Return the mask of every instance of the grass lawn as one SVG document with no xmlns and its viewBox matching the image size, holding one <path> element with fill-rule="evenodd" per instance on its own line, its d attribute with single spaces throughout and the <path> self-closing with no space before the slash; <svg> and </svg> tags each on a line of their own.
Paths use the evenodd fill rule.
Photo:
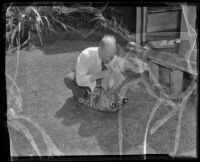
<svg viewBox="0 0 200 162">
<path fill-rule="evenodd" d="M 23 108 L 22 114 L 29 117 L 43 128 L 50 137 L 56 146 L 66 155 L 91 155 L 98 154 L 102 155 L 119 154 L 119 136 L 118 113 L 107 113 L 96 111 L 92 109 L 84 109 L 79 105 L 73 101 L 71 91 L 66 86 L 64 80 L 66 76 L 74 67 L 76 59 L 82 49 L 91 46 L 97 46 L 99 39 L 89 40 L 80 39 L 76 40 L 72 37 L 67 40 L 58 40 L 53 43 L 49 43 L 41 50 L 36 48 L 29 51 L 20 51 L 19 71 L 16 82 L 22 94 Z M 156 101 L 153 97 L 149 95 L 146 89 L 141 85 L 133 91 L 129 90 L 126 95 L 129 97 L 129 103 L 123 107 L 122 114 L 122 154 L 142 154 L 142 147 L 146 126 L 149 116 Z M 169 153 L 174 147 L 175 132 L 178 114 L 167 122 L 152 136 L 148 135 L 147 144 L 147 151 L 150 153 Z M 187 105 L 187 107 L 183 115 L 181 131 L 181 136 L 177 154 L 179 155 L 183 152 L 196 151 L 196 106 L 192 100 Z M 10 127 L 8 127 L 16 150 L 18 155 L 36 155 L 35 151 L 22 133 L 17 131 Z M 37 143 L 42 155 L 47 155 L 47 149 L 39 131 L 29 123 L 22 119 L 19 121 L 24 124 L 30 131 Z M 16 55 L 11 56 L 6 56 L 6 72 L 13 77 L 16 69 Z M 155 116 L 150 126 L 158 119 L 159 119 L 172 109 L 162 104 Z M 12 83 L 7 79 L 8 88 Z"/>
</svg>

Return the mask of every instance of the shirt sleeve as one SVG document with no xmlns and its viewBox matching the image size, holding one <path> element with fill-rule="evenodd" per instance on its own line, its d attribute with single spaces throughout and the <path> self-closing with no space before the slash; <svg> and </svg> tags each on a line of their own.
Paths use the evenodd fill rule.
<svg viewBox="0 0 200 162">
<path fill-rule="evenodd" d="M 84 87 L 88 87 L 93 91 L 96 85 L 96 81 L 91 82 L 90 80 L 91 74 L 88 74 L 88 66 L 90 63 L 90 61 L 89 56 L 85 55 L 87 54 L 82 52 L 78 58 L 77 63 L 75 68 L 76 72 L 76 81 L 78 85 Z"/>
</svg>

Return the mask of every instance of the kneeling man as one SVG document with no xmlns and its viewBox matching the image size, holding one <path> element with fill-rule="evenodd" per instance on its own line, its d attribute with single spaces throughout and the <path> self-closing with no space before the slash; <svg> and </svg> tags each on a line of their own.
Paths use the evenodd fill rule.
<svg viewBox="0 0 200 162">
<path fill-rule="evenodd" d="M 74 88 L 69 88 L 71 89 L 75 99 L 76 99 L 83 104 L 91 107 L 95 107 L 102 93 L 102 91 L 105 95 L 108 88 L 108 86 L 106 80 L 108 78 L 112 75 L 112 70 L 107 68 L 107 65 L 113 60 L 115 60 L 117 52 L 117 45 L 115 37 L 108 35 L 107 35 L 102 38 L 99 47 L 90 47 L 82 51 L 79 56 L 75 67 L 75 83 L 73 83 Z M 114 108 L 113 111 L 115 110 Z"/>
</svg>

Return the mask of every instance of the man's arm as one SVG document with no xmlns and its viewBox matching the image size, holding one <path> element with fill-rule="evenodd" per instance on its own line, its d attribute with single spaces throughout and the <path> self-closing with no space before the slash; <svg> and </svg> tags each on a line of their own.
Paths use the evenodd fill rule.
<svg viewBox="0 0 200 162">
<path fill-rule="evenodd" d="M 105 71 L 101 71 L 103 72 L 99 72 L 91 75 L 90 80 L 91 82 L 96 81 L 96 80 L 105 78 Z"/>
<path fill-rule="evenodd" d="M 92 92 L 95 87 L 96 85 L 96 83 L 94 80 L 93 83 L 90 79 L 91 75 L 89 74 L 88 73 L 88 63 L 87 56 L 83 55 L 85 54 L 80 54 L 80 56 L 78 58 L 77 63 L 75 68 L 76 72 L 76 83 L 80 86 L 85 87 L 89 87 L 91 90 Z"/>
</svg>

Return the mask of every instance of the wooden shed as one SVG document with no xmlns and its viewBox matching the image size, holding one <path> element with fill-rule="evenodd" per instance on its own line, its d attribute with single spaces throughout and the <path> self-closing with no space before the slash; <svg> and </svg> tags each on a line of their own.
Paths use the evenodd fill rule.
<svg viewBox="0 0 200 162">
<path fill-rule="evenodd" d="M 187 80 L 188 76 L 192 75 L 197 76 L 197 65 L 196 61 L 197 55 L 197 47 L 195 42 L 196 38 L 196 6 L 169 6 L 165 7 L 137 7 L 137 11 L 136 32 L 138 35 L 136 38 L 136 42 L 142 45 L 148 44 L 153 46 L 147 56 L 150 64 L 150 68 L 152 72 L 159 82 L 164 85 L 168 87 L 169 93 L 181 93 L 184 89 L 183 83 Z M 191 57 L 188 59 L 189 53 L 187 52 L 192 52 Z M 195 47 L 192 47 L 191 41 L 193 41 Z M 166 44 L 163 47 L 162 44 Z M 193 49 L 190 51 L 191 47 Z M 166 41 L 168 44 L 167 46 Z"/>
</svg>

